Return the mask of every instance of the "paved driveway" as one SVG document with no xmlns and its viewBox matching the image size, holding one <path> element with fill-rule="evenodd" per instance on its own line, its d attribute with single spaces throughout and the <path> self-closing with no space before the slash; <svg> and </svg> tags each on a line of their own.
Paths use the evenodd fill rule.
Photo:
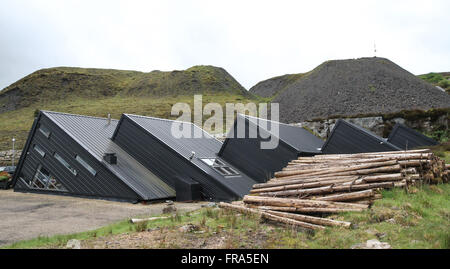
<svg viewBox="0 0 450 269">
<path fill-rule="evenodd" d="M 95 229 L 117 221 L 123 220 L 132 217 L 143 216 L 147 216 L 161 213 L 166 204 L 162 203 L 146 205 L 129 203 L 68 197 L 53 195 L 22 193 L 14 192 L 11 190 L 0 190 L 0 246 L 21 240 L 32 239 L 40 235 L 45 236 L 60 234 L 66 234 L 80 232 Z M 200 208 L 203 203 L 174 203 L 179 212 L 191 211 Z"/>
</svg>

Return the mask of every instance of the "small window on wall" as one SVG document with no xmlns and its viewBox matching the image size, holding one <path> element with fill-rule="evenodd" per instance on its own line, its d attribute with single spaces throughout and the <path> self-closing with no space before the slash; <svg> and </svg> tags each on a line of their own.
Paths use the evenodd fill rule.
<svg viewBox="0 0 450 269">
<path fill-rule="evenodd" d="M 83 159 L 80 156 L 76 155 L 75 158 L 80 164 L 84 167 L 94 176 L 95 176 L 97 172 Z"/>
<path fill-rule="evenodd" d="M 40 154 L 42 158 L 43 157 L 45 156 L 45 153 L 42 148 L 41 149 L 38 145 L 34 145 L 34 147 L 33 147 L 36 152 L 38 152 L 39 156 Z"/>
<path fill-rule="evenodd" d="M 51 133 L 45 126 L 41 125 L 39 127 L 39 131 L 45 136 L 48 138 L 49 138 Z"/>
<path fill-rule="evenodd" d="M 208 165 L 214 169 L 219 173 L 224 176 L 235 176 L 239 175 L 239 172 L 238 172 L 234 169 L 225 163 L 221 160 L 217 158 L 202 158 L 201 160 Z"/>
<path fill-rule="evenodd" d="M 71 174 L 77 175 L 77 171 L 73 168 L 70 165 L 70 164 L 57 153 L 54 153 L 54 157 L 70 171 L 73 173 Z"/>
</svg>

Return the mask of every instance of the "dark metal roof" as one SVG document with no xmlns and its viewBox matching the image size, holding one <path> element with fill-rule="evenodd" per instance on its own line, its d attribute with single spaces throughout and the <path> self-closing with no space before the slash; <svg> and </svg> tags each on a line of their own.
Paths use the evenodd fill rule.
<svg viewBox="0 0 450 269">
<path fill-rule="evenodd" d="M 283 123 L 241 114 L 238 114 L 234 124 L 238 123 L 237 122 L 238 118 L 245 118 L 246 122 L 249 128 L 256 130 L 260 127 L 267 132 L 264 136 L 270 135 L 276 137 L 286 144 L 299 152 L 312 153 L 319 154 L 324 143 L 324 141 L 310 132 L 304 128 L 290 125 Z M 226 145 L 226 140 L 222 147 L 221 152 Z M 230 132 L 226 138 L 229 139 L 230 136 Z M 275 132 L 276 129 L 278 129 L 278 133 Z M 232 132 L 233 128 L 229 131 Z"/>
<path fill-rule="evenodd" d="M 423 146 L 430 146 L 437 145 L 438 142 L 420 133 L 415 130 L 410 128 L 403 124 L 397 123 L 394 127 L 389 136 L 388 141 L 393 144 L 402 149 L 410 149 Z"/>
<path fill-rule="evenodd" d="M 240 171 L 241 176 L 233 177 L 224 177 L 199 158 L 218 158 L 217 154 L 222 146 L 221 142 L 199 127 L 192 123 L 188 122 L 184 122 L 130 114 L 123 114 L 123 116 L 128 118 L 137 124 L 151 135 L 156 138 L 172 150 L 206 173 L 221 184 L 239 195 L 246 194 L 256 182 Z M 183 124 L 183 128 L 190 128 L 191 137 L 175 137 L 172 133 L 172 127 L 174 123 Z M 190 159 L 192 152 L 195 152 L 195 157 Z"/>
<path fill-rule="evenodd" d="M 322 153 L 327 154 L 341 154 L 352 153 L 373 152 L 392 151 L 401 150 L 401 149 L 382 138 L 357 125 L 353 124 L 341 119 L 339 119 L 336 123 L 329 137 L 322 148 Z"/>
<path fill-rule="evenodd" d="M 119 120 L 111 119 L 108 124 L 108 119 L 102 118 L 62 113 L 46 111 L 42 111 L 46 116 L 54 122 L 94 157 L 132 189 L 144 200 L 150 200 L 163 199 L 171 197 L 175 197 L 175 190 L 162 181 L 123 150 L 110 139 L 115 130 Z M 104 153 L 115 153 L 118 160 L 117 164 L 112 165 L 103 160 Z"/>
<path fill-rule="evenodd" d="M 320 153 L 321 148 L 325 142 L 304 128 L 283 123 L 260 118 L 253 117 L 245 115 L 248 119 L 252 119 L 255 121 L 249 121 L 260 126 L 273 135 L 277 135 L 272 131 L 278 127 L 279 131 L 278 137 L 285 142 L 290 145 L 298 151 L 301 152 L 316 153 Z M 263 122 L 267 123 L 267 127 L 261 124 Z M 241 116 L 243 114 L 238 114 Z"/>
</svg>

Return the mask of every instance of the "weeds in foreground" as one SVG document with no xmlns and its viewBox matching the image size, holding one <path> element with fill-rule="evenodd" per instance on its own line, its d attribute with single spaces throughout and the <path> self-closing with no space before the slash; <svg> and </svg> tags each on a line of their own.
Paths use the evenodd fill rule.
<svg viewBox="0 0 450 269">
<path fill-rule="evenodd" d="M 70 235 L 61 235 L 48 237 L 43 236 L 30 240 L 16 243 L 6 248 L 57 248 L 64 247 L 69 239 L 90 240 L 102 240 L 103 235 L 114 239 L 115 235 L 127 233 L 132 234 L 146 228 L 160 227 L 155 241 L 143 243 L 144 247 L 163 248 L 194 247 L 206 247 L 214 241 L 215 247 L 232 248 L 350 248 L 352 245 L 362 243 L 370 239 L 378 239 L 383 242 L 387 242 L 394 248 L 450 248 L 450 184 L 440 184 L 432 186 L 425 185 L 412 192 L 406 193 L 400 189 L 396 189 L 383 191 L 383 199 L 377 200 L 370 210 L 362 212 L 348 212 L 332 216 L 336 219 L 349 221 L 355 224 L 352 229 L 333 227 L 314 232 L 279 225 L 272 222 L 268 222 L 255 215 L 249 214 L 238 214 L 229 210 L 209 208 L 203 208 L 196 212 L 148 222 L 146 226 L 141 223 L 142 229 L 126 221 L 118 223 L 93 231 Z M 180 233 L 177 228 L 190 223 L 197 225 L 198 229 L 192 232 Z"/>
<path fill-rule="evenodd" d="M 143 222 L 138 222 L 134 224 L 134 228 L 136 229 L 133 229 L 137 232 L 142 232 L 147 230 L 148 222 L 149 221 L 141 221 Z"/>
</svg>

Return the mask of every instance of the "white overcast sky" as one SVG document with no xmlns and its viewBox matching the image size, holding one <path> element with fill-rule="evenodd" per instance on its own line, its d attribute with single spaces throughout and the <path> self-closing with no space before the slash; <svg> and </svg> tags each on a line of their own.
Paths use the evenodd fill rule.
<svg viewBox="0 0 450 269">
<path fill-rule="evenodd" d="M 211 65 L 223 67 L 248 89 L 259 81 L 281 74 L 307 72 L 326 60 L 355 58 L 373 56 L 374 41 L 378 51 L 377 56 L 388 58 L 415 74 L 450 70 L 450 1 L 344 1 L 251 1 L 247 0 L 201 1 L 95 1 L 43 0 L 35 1 L 13 0 L 0 0 L 0 89 L 39 69 L 58 66 L 70 66 L 135 70 L 144 71 L 161 70 L 165 71 L 185 69 L 194 65 Z"/>
</svg>

